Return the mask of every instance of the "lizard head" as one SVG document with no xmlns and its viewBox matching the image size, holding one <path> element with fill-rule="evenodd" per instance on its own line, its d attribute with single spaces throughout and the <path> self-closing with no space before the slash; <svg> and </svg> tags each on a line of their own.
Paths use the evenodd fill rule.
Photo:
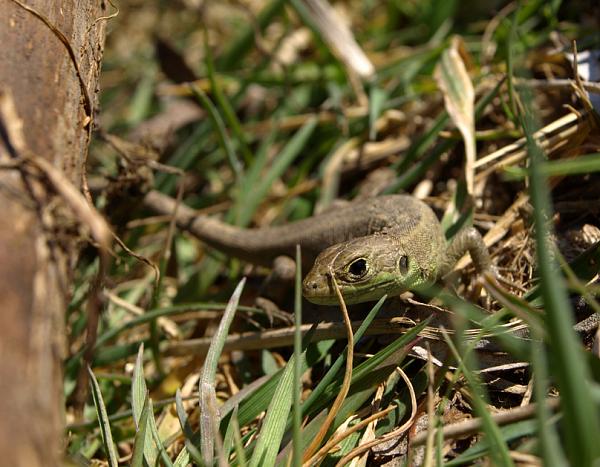
<svg viewBox="0 0 600 467">
<path fill-rule="evenodd" d="M 303 281 L 303 294 L 306 299 L 316 304 L 329 305 L 337 305 L 338 301 L 332 281 L 334 277 L 347 304 L 352 304 L 377 300 L 385 294 L 394 295 L 430 282 L 433 274 L 430 269 L 426 267 L 413 255 L 409 254 L 407 250 L 413 250 L 407 245 L 402 246 L 396 237 L 382 233 L 358 238 L 329 247 L 319 254 L 312 268 Z"/>
</svg>

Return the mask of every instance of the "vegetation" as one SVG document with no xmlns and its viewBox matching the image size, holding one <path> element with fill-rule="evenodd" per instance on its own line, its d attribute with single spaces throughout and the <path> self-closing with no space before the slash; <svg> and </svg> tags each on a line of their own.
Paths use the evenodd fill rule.
<svg viewBox="0 0 600 467">
<path fill-rule="evenodd" d="M 598 211 L 600 156 L 597 119 L 589 100 L 599 85 L 576 79 L 568 53 L 600 48 L 598 5 L 592 1 L 459 2 L 442 0 L 334 3 L 337 13 L 324 23 L 311 1 L 219 2 L 146 0 L 129 2 L 107 23 L 110 31 L 104 60 L 101 110 L 87 175 L 94 199 L 119 238 L 105 267 L 93 248 L 80 258 L 67 320 L 69 352 L 64 364 L 69 459 L 84 466 L 91 460 L 147 465 L 229 464 L 236 465 L 343 465 L 362 456 L 370 466 L 398 460 L 419 465 L 467 465 L 485 460 L 497 465 L 591 465 L 600 458 L 599 371 L 594 324 L 600 255 Z M 300 301 L 299 283 L 287 290 L 265 281 L 270 271 L 224 256 L 141 206 L 144 195 L 151 188 L 181 199 L 187 205 L 241 227 L 273 225 L 306 217 L 342 198 L 406 191 L 424 199 L 438 212 L 449 237 L 471 222 L 484 234 L 501 279 L 478 278 L 467 257 L 460 262 L 451 283 L 426 297 L 409 294 L 349 309 L 355 335 L 346 335 L 340 308 L 316 309 Z M 328 335 L 299 322 L 321 321 L 338 323 Z M 358 51 L 344 55 L 352 40 L 338 23 L 350 23 Z M 91 306 L 99 278 L 103 283 L 100 307 Z M 280 297 L 268 303 L 259 296 Z"/>
</svg>

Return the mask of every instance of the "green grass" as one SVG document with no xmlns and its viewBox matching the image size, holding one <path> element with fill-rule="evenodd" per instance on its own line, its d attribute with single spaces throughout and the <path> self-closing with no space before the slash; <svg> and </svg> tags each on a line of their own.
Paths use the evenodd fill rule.
<svg viewBox="0 0 600 467">
<path fill-rule="evenodd" d="M 301 268 L 296 271 L 296 287 L 276 302 L 281 311 L 296 312 L 295 332 L 286 346 L 231 352 L 222 350 L 228 336 L 292 326 L 286 314 L 255 308 L 253 298 L 274 288 L 262 289 L 268 270 L 253 268 L 210 249 L 162 219 L 138 221 L 151 215 L 132 194 L 149 186 L 173 197 L 182 186 L 183 202 L 241 227 L 279 224 L 310 216 L 317 201 L 328 203 L 337 198 L 350 199 L 363 189 L 366 178 L 380 167 L 392 168 L 393 176 L 377 188 L 384 193 L 424 190 L 449 236 L 471 221 L 485 232 L 510 219 L 491 250 L 505 283 L 488 287 L 485 297 L 474 294 L 476 276 L 469 266 L 450 288 L 431 290 L 429 313 L 441 308 L 448 319 L 442 332 L 435 319 L 419 321 L 402 336 L 368 336 L 365 332 L 379 312 L 414 313 L 415 302 L 378 302 L 352 317 L 364 321 L 354 336 L 354 365 L 349 390 L 319 447 L 339 435 L 341 448 L 318 456 L 323 465 L 332 465 L 367 441 L 366 429 L 350 434 L 349 427 L 388 407 L 371 430 L 379 438 L 411 419 L 411 394 L 396 367 L 408 374 L 419 405 L 427 406 L 428 385 L 437 396 L 428 456 L 453 466 L 485 462 L 507 466 L 526 458 L 550 465 L 592 465 L 600 459 L 597 359 L 572 328 L 576 320 L 572 305 L 580 296 L 596 310 L 597 287 L 589 283 L 599 271 L 600 247 L 597 243 L 585 253 L 557 252 L 554 240 L 596 221 L 598 209 L 579 201 L 569 210 L 555 212 L 552 204 L 596 198 L 600 164 L 592 119 L 582 121 L 576 136 L 544 151 L 532 133 L 566 113 L 574 101 L 571 89 L 528 88 L 526 79 L 571 78 L 571 65 L 547 53 L 557 37 L 595 49 L 600 42 L 587 2 L 523 1 L 505 9 L 477 8 L 476 2 L 342 2 L 357 40 L 377 68 L 372 81 L 352 83 L 350 72 L 317 32 L 304 2 L 264 1 L 257 9 L 226 3 L 217 8 L 208 1 L 205 17 L 184 2 L 152 1 L 124 6 L 112 21 L 105 55 L 101 119 L 105 130 L 130 140 L 147 119 L 163 115 L 173 95 L 198 105 L 204 116 L 161 136 L 161 162 L 177 170 L 161 170 L 135 158 L 125 161 L 100 141 L 93 142 L 88 177 L 116 186 L 117 181 L 127 188 L 118 199 L 105 190 L 95 193 L 98 206 L 130 249 L 159 266 L 160 282 L 146 264 L 116 247 L 105 283 L 107 292 L 91 365 L 90 397 L 78 421 L 70 400 L 83 362 L 87 293 L 99 264 L 94 254 L 85 250 L 75 272 L 72 302 L 67 313 L 68 349 L 64 367 L 68 441 L 66 455 L 77 465 L 99 460 L 115 466 L 120 460 L 133 465 L 302 465 L 303 454 L 320 429 L 343 385 L 345 357 L 344 339 L 318 341 L 313 330 L 302 336 L 297 325 L 310 313 L 300 299 Z M 434 79 L 436 66 L 456 35 L 462 37 L 467 69 L 476 92 L 474 115 L 478 159 L 525 136 L 527 157 L 488 176 L 470 198 L 466 193 L 464 147 Z M 202 81 L 174 86 L 153 54 L 153 35 L 165 36 Z M 494 386 L 477 345 L 492 337 L 504 354 L 501 363 L 527 362 L 527 366 L 492 373 L 522 389 L 514 393 Z M 408 354 L 433 334 L 447 352 L 431 381 L 424 361 Z M 167 342 L 214 336 L 207 355 L 168 356 Z M 324 177 L 340 148 L 351 140 L 359 158 L 341 164 L 334 184 Z M 447 428 L 471 415 L 482 421 L 476 432 L 444 439 Z M 495 412 L 537 403 L 527 417 L 499 422 Z M 406 138 L 409 142 L 405 151 L 377 155 L 373 150 Z M 502 331 L 518 319 L 530 325 L 530 334 L 519 337 Z M 521 195 L 529 196 L 530 208 L 511 213 L 509 206 Z M 545 402 L 559 396 L 558 408 Z"/>
</svg>

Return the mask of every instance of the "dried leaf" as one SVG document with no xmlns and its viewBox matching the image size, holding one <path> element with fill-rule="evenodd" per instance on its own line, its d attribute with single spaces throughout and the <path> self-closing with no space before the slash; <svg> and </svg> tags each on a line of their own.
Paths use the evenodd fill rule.
<svg viewBox="0 0 600 467">
<path fill-rule="evenodd" d="M 461 133 L 464 141 L 466 158 L 465 175 L 468 193 L 472 196 L 474 185 L 474 165 L 476 156 L 475 139 L 474 108 L 474 89 L 461 54 L 462 40 L 458 37 L 454 37 L 451 44 L 450 48 L 443 52 L 441 59 L 436 68 L 434 76 L 444 96 L 445 107 L 452 120 Z"/>
</svg>

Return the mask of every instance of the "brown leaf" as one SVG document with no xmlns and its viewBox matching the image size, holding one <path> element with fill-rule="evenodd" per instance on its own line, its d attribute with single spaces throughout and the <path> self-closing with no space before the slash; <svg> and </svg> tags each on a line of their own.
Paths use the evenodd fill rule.
<svg viewBox="0 0 600 467">
<path fill-rule="evenodd" d="M 466 158 L 465 175 L 468 193 L 473 195 L 474 179 L 474 166 L 476 155 L 474 113 L 474 89 L 461 54 L 462 39 L 455 35 L 452 41 L 450 48 L 444 51 L 435 71 L 435 78 L 444 96 L 445 107 L 452 120 L 461 133 L 464 141 Z"/>
</svg>

